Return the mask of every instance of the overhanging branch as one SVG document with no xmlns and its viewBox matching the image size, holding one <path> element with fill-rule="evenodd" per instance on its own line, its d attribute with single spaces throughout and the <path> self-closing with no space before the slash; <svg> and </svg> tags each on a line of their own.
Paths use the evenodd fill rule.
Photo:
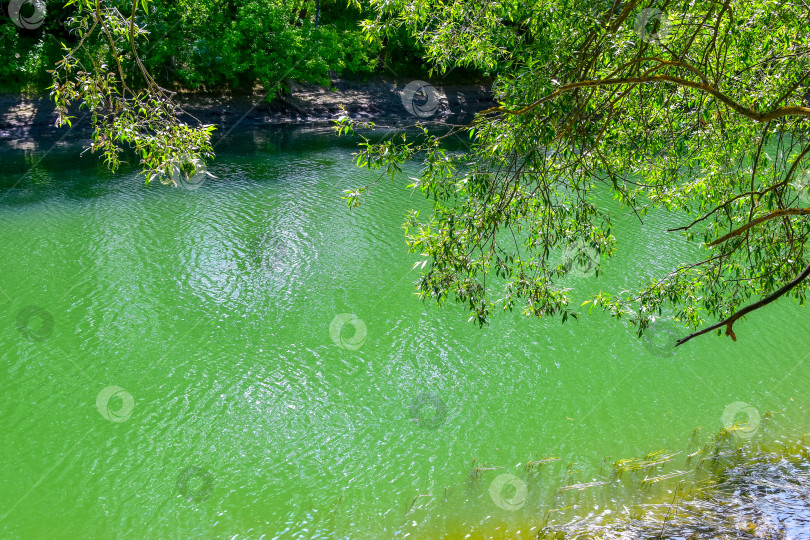
<svg viewBox="0 0 810 540">
<path fill-rule="evenodd" d="M 754 311 L 771 303 L 787 293 L 804 280 L 810 276 L 810 264 L 808 264 L 800 274 L 794 279 L 767 297 L 744 308 L 730 317 L 716 324 L 689 335 L 677 341 L 676 346 L 680 346 L 694 338 L 702 335 L 722 327 L 726 325 L 726 335 L 729 335 L 736 342 L 736 336 L 733 331 L 733 325 L 737 320 Z"/>
<path fill-rule="evenodd" d="M 796 215 L 810 215 L 810 208 L 789 208 L 775 211 L 760 217 L 749 222 L 745 225 L 728 233 L 722 237 L 710 243 L 709 246 L 712 247 L 723 243 L 728 240 L 745 232 L 755 226 L 771 219 L 787 216 Z"/>
<path fill-rule="evenodd" d="M 548 95 L 521 109 L 515 110 L 502 107 L 495 107 L 482 111 L 481 115 L 500 113 L 512 115 L 523 115 L 543 104 L 556 98 L 564 93 L 580 88 L 593 87 L 605 87 L 628 84 L 632 85 L 665 82 L 699 90 L 711 95 L 743 116 L 758 122 L 764 122 L 788 116 L 805 116 L 810 117 L 810 108 L 798 106 L 781 107 L 764 113 L 757 112 L 735 101 L 709 84 L 699 83 L 678 77 L 667 75 L 652 75 L 654 76 L 631 77 L 581 81 L 564 85 Z"/>
</svg>

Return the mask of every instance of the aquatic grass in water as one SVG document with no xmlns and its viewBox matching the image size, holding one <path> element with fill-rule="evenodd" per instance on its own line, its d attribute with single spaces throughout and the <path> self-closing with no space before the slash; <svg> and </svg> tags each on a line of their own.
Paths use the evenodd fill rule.
<svg viewBox="0 0 810 540">
<path fill-rule="evenodd" d="M 645 471 L 651 468 L 670 462 L 678 453 L 672 454 L 668 454 L 663 450 L 653 452 L 642 458 L 623 459 L 616 462 L 613 467 L 616 477 L 620 478 L 623 472 L 633 472 L 643 470 Z"/>
<path fill-rule="evenodd" d="M 617 511 L 607 511 L 574 521 L 546 524 L 536 538 L 557 540 L 581 538 L 623 539 L 628 538 L 660 538 L 707 539 L 726 538 L 749 539 L 769 539 L 806 538 L 810 529 L 810 464 L 808 460 L 808 447 L 801 443 L 792 446 L 777 448 L 759 447 L 749 448 L 710 479 L 682 481 L 657 497 L 636 505 L 622 507 Z"/>
<path fill-rule="evenodd" d="M 668 472 L 652 477 L 646 476 L 639 482 L 622 477 L 622 473 L 639 474 L 676 464 L 678 454 L 660 450 L 639 458 L 629 458 L 616 461 L 613 467 L 614 482 L 607 480 L 561 486 L 560 493 L 572 490 L 578 492 L 574 500 L 558 500 L 559 507 L 547 511 L 537 539 L 614 538 L 662 538 L 707 539 L 722 538 L 773 539 L 804 538 L 810 535 L 810 445 L 810 434 L 790 443 L 768 441 L 755 443 L 734 441 L 735 427 L 731 426 L 711 437 L 698 452 L 689 455 L 684 465 L 699 452 L 711 455 L 691 469 Z M 623 481 L 624 496 L 611 500 L 607 493 L 592 492 L 589 498 L 579 493 L 589 488 L 602 489 L 614 488 Z M 774 415 L 766 414 L 764 418 L 770 420 Z M 700 430 L 695 430 L 691 444 Z"/>
</svg>

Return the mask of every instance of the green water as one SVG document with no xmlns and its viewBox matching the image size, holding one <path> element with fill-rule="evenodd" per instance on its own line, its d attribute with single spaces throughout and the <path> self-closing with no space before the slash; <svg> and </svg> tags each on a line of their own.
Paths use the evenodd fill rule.
<svg viewBox="0 0 810 540">
<path fill-rule="evenodd" d="M 505 313 L 479 331 L 460 307 L 420 304 L 413 294 L 415 255 L 407 254 L 400 225 L 408 208 L 426 208 L 424 201 L 403 188 L 407 180 L 380 183 L 362 207 L 349 212 L 341 193 L 377 177 L 352 167 L 351 147 L 326 136 L 290 131 L 264 131 L 236 137 L 218 146 L 211 178 L 195 191 L 145 184 L 131 171 L 112 176 L 73 143 L 18 143 L 0 148 L 0 289 L 2 358 L 0 535 L 4 538 L 214 537 L 227 538 L 400 538 L 530 537 L 547 509 L 567 506 L 560 484 L 598 480 L 601 460 L 639 456 L 660 448 L 684 452 L 697 425 L 707 437 L 724 428 L 723 413 L 735 402 L 745 402 L 764 418 L 766 411 L 783 411 L 745 435 L 775 439 L 806 431 L 810 374 L 809 312 L 785 300 L 734 326 L 739 342 L 707 336 L 674 351 L 664 342 L 636 340 L 632 328 L 598 313 L 568 324 Z M 663 275 L 696 251 L 663 230 L 680 223 L 671 216 L 652 216 L 644 225 L 617 215 L 620 254 L 604 265 L 605 277 L 572 277 L 570 283 L 590 291 L 616 291 L 646 276 Z M 536 474 L 525 473 L 524 463 L 546 457 L 559 457 Z M 595 494 L 571 514 L 603 504 Z M 476 464 L 487 469 L 469 478 Z"/>
</svg>

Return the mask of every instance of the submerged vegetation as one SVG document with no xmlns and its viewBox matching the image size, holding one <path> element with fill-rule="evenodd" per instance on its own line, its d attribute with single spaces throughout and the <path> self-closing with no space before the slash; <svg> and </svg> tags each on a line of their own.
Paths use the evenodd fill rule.
<svg viewBox="0 0 810 540">
<path fill-rule="evenodd" d="M 728 538 L 777 540 L 796 537 L 797 533 L 805 533 L 810 524 L 808 498 L 810 494 L 810 469 L 807 465 L 810 449 L 804 440 L 785 445 L 766 445 L 720 450 L 715 460 L 698 469 L 659 476 L 667 482 L 667 488 L 652 496 L 625 499 L 626 494 L 601 503 L 594 498 L 575 501 L 572 506 L 580 508 L 580 517 L 561 523 L 545 522 L 536 536 L 541 540 L 600 538 L 664 538 L 705 539 Z M 634 488 L 643 494 L 643 480 Z M 677 476 L 682 478 L 677 482 L 671 482 Z"/>
<path fill-rule="evenodd" d="M 572 483 L 576 474 L 571 463 L 563 470 L 543 471 L 542 466 L 558 460 L 551 458 L 527 462 L 523 478 L 534 491 L 546 488 L 545 510 L 535 522 L 533 537 L 542 540 L 645 538 L 713 539 L 718 538 L 775 539 L 793 538 L 797 532 L 806 532 L 810 526 L 810 445 L 810 434 L 791 441 L 760 438 L 750 441 L 737 435 L 739 425 L 732 425 L 721 430 L 700 444 L 697 428 L 686 447 L 699 449 L 687 457 L 684 452 L 655 451 L 641 457 L 612 460 L 604 458 L 601 476 L 588 481 Z M 768 417 L 762 431 L 770 432 L 772 415 Z M 475 469 L 477 479 L 482 471 L 496 468 Z M 704 456 L 697 461 L 690 459 L 698 454 Z"/>
</svg>

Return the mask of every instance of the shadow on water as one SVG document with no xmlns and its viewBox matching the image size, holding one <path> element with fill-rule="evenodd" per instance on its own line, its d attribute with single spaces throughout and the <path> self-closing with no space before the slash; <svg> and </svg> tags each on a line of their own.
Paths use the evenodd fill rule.
<svg viewBox="0 0 810 540">
<path fill-rule="evenodd" d="M 0 139 L 0 152 L 2 156 L 2 170 L 0 174 L 0 206 L 13 207 L 43 202 L 51 198 L 89 199 L 117 191 L 117 186 L 123 183 L 144 183 L 144 177 L 139 175 L 138 158 L 133 152 L 122 152 L 120 169 L 114 174 L 106 168 L 99 156 L 85 150 L 92 141 L 83 134 L 65 131 L 62 138 L 11 140 Z M 215 132 L 212 141 L 215 154 L 247 157 L 253 155 L 265 157 L 293 153 L 307 153 L 315 167 L 319 164 L 317 155 L 337 149 L 352 151 L 357 150 L 360 136 L 338 136 L 332 127 L 281 126 L 269 125 L 267 127 L 229 132 Z M 383 128 L 364 133 L 371 141 L 379 141 L 402 132 Z M 459 151 L 465 148 L 464 142 L 455 137 L 444 141 L 448 150 Z M 215 158 L 207 162 L 208 170 L 215 174 L 223 169 L 222 159 Z M 343 166 L 351 170 L 354 166 L 354 160 L 348 155 Z M 406 130 L 412 135 L 419 131 Z"/>
</svg>

